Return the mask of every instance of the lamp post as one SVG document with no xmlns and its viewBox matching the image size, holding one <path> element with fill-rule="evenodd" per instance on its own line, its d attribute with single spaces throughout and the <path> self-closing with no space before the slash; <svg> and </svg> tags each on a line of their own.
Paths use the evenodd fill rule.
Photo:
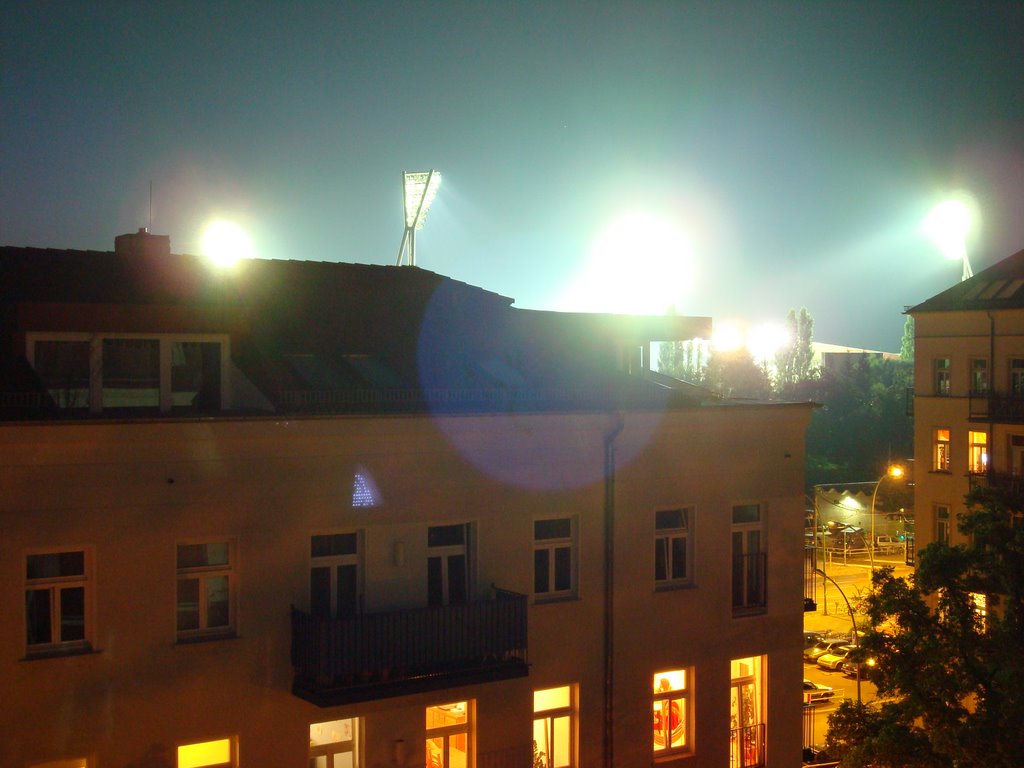
<svg viewBox="0 0 1024 768">
<path fill-rule="evenodd" d="M 904 470 L 902 466 L 893 464 L 889 466 L 885 474 L 881 476 L 875 486 L 872 496 L 870 508 L 870 521 L 871 539 L 869 549 L 869 553 L 870 567 L 873 574 L 874 571 L 874 551 L 876 543 L 875 528 L 875 518 L 877 494 L 883 480 L 889 477 L 896 479 L 901 478 L 904 474 Z"/>
<path fill-rule="evenodd" d="M 852 606 L 844 592 L 836 581 L 819 568 L 815 568 L 815 571 L 825 579 L 832 582 L 843 598 L 846 603 L 850 616 L 852 624 L 852 643 L 855 647 L 859 646 L 857 629 L 855 615 Z M 862 699 L 861 694 L 861 679 L 859 662 L 857 662 L 856 671 L 857 693 L 857 699 L 859 705 Z"/>
</svg>

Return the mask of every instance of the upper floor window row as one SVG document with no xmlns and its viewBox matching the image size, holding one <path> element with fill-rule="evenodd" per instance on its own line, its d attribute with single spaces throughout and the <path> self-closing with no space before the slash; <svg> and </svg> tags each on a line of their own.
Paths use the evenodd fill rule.
<svg viewBox="0 0 1024 768">
<path fill-rule="evenodd" d="M 27 337 L 27 356 L 54 404 L 60 408 L 98 413 L 105 410 L 142 409 L 163 412 L 212 412 L 227 407 L 226 388 L 229 341 L 227 335 L 63 334 L 32 333 Z"/>
</svg>

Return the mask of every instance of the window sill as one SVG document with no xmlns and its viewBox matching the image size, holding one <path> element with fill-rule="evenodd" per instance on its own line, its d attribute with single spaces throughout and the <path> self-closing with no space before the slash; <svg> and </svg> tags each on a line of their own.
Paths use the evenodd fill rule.
<svg viewBox="0 0 1024 768">
<path fill-rule="evenodd" d="M 20 661 L 34 661 L 48 659 L 95 654 L 100 653 L 89 644 L 62 647 L 50 646 L 27 651 Z"/>
<path fill-rule="evenodd" d="M 695 589 L 696 585 L 693 581 L 666 582 L 656 582 L 654 589 L 655 593 Z"/>
<path fill-rule="evenodd" d="M 655 756 L 652 762 L 652 765 L 659 766 L 671 765 L 684 760 L 693 756 L 693 750 L 687 750 L 683 752 L 677 752 L 669 754 Z"/>
<path fill-rule="evenodd" d="M 569 595 L 557 595 L 551 596 L 533 595 L 533 605 L 545 605 L 579 601 L 579 596 L 575 594 Z"/>
<path fill-rule="evenodd" d="M 931 474 L 946 475 L 950 475 L 952 474 L 951 470 L 933 469 L 928 472 Z"/>
<path fill-rule="evenodd" d="M 768 612 L 767 606 L 753 606 L 749 607 L 733 608 L 732 613 L 732 618 L 744 618 L 752 616 L 758 616 L 767 614 Z"/>
<path fill-rule="evenodd" d="M 225 632 L 195 635 L 178 636 L 174 645 L 192 645 L 223 640 L 240 639 L 234 630 Z"/>
</svg>

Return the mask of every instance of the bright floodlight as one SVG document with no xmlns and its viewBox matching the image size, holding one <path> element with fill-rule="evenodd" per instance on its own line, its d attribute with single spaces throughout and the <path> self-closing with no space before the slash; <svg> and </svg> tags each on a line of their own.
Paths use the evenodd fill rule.
<svg viewBox="0 0 1024 768">
<path fill-rule="evenodd" d="M 743 338 L 740 329 L 731 323 L 723 323 L 714 327 L 712 340 L 712 346 L 716 351 L 729 352 L 737 349 L 741 347 L 743 343 Z"/>
<path fill-rule="evenodd" d="M 227 268 L 232 266 L 242 258 L 253 258 L 254 254 L 253 244 L 247 232 L 236 223 L 225 220 L 214 220 L 205 227 L 201 241 L 201 253 L 216 266 Z"/>
<path fill-rule="evenodd" d="M 962 281 L 974 276 L 967 257 L 966 237 L 974 223 L 975 216 L 971 205 L 963 199 L 953 198 L 942 202 L 931 209 L 924 222 L 923 228 L 925 232 L 948 259 L 963 262 Z"/>
<path fill-rule="evenodd" d="M 409 258 L 408 263 L 412 266 L 416 265 L 415 246 L 415 233 L 422 228 L 428 211 L 441 183 L 441 173 L 435 170 L 421 172 L 403 172 L 404 221 L 405 226 L 399 251 L 397 265 L 401 266 L 406 252 Z"/>
<path fill-rule="evenodd" d="M 758 361 L 768 361 L 773 360 L 778 350 L 790 342 L 789 334 L 781 325 L 770 323 L 764 323 L 750 329 L 747 335 L 747 347 L 754 359 Z"/>
</svg>

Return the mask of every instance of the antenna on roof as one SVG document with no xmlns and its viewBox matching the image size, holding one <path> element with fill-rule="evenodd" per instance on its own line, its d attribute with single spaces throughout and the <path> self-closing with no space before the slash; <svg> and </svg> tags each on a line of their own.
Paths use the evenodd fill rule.
<svg viewBox="0 0 1024 768">
<path fill-rule="evenodd" d="M 398 255 L 397 266 L 401 266 L 406 253 L 408 253 L 410 267 L 416 265 L 415 234 L 423 226 L 427 213 L 441 183 L 441 173 L 435 170 L 421 172 L 403 172 L 403 189 L 405 226 Z"/>
<path fill-rule="evenodd" d="M 148 225 L 147 230 L 152 231 L 153 206 L 153 182 L 154 181 L 150 180 L 149 199 L 149 210 Z"/>
</svg>

